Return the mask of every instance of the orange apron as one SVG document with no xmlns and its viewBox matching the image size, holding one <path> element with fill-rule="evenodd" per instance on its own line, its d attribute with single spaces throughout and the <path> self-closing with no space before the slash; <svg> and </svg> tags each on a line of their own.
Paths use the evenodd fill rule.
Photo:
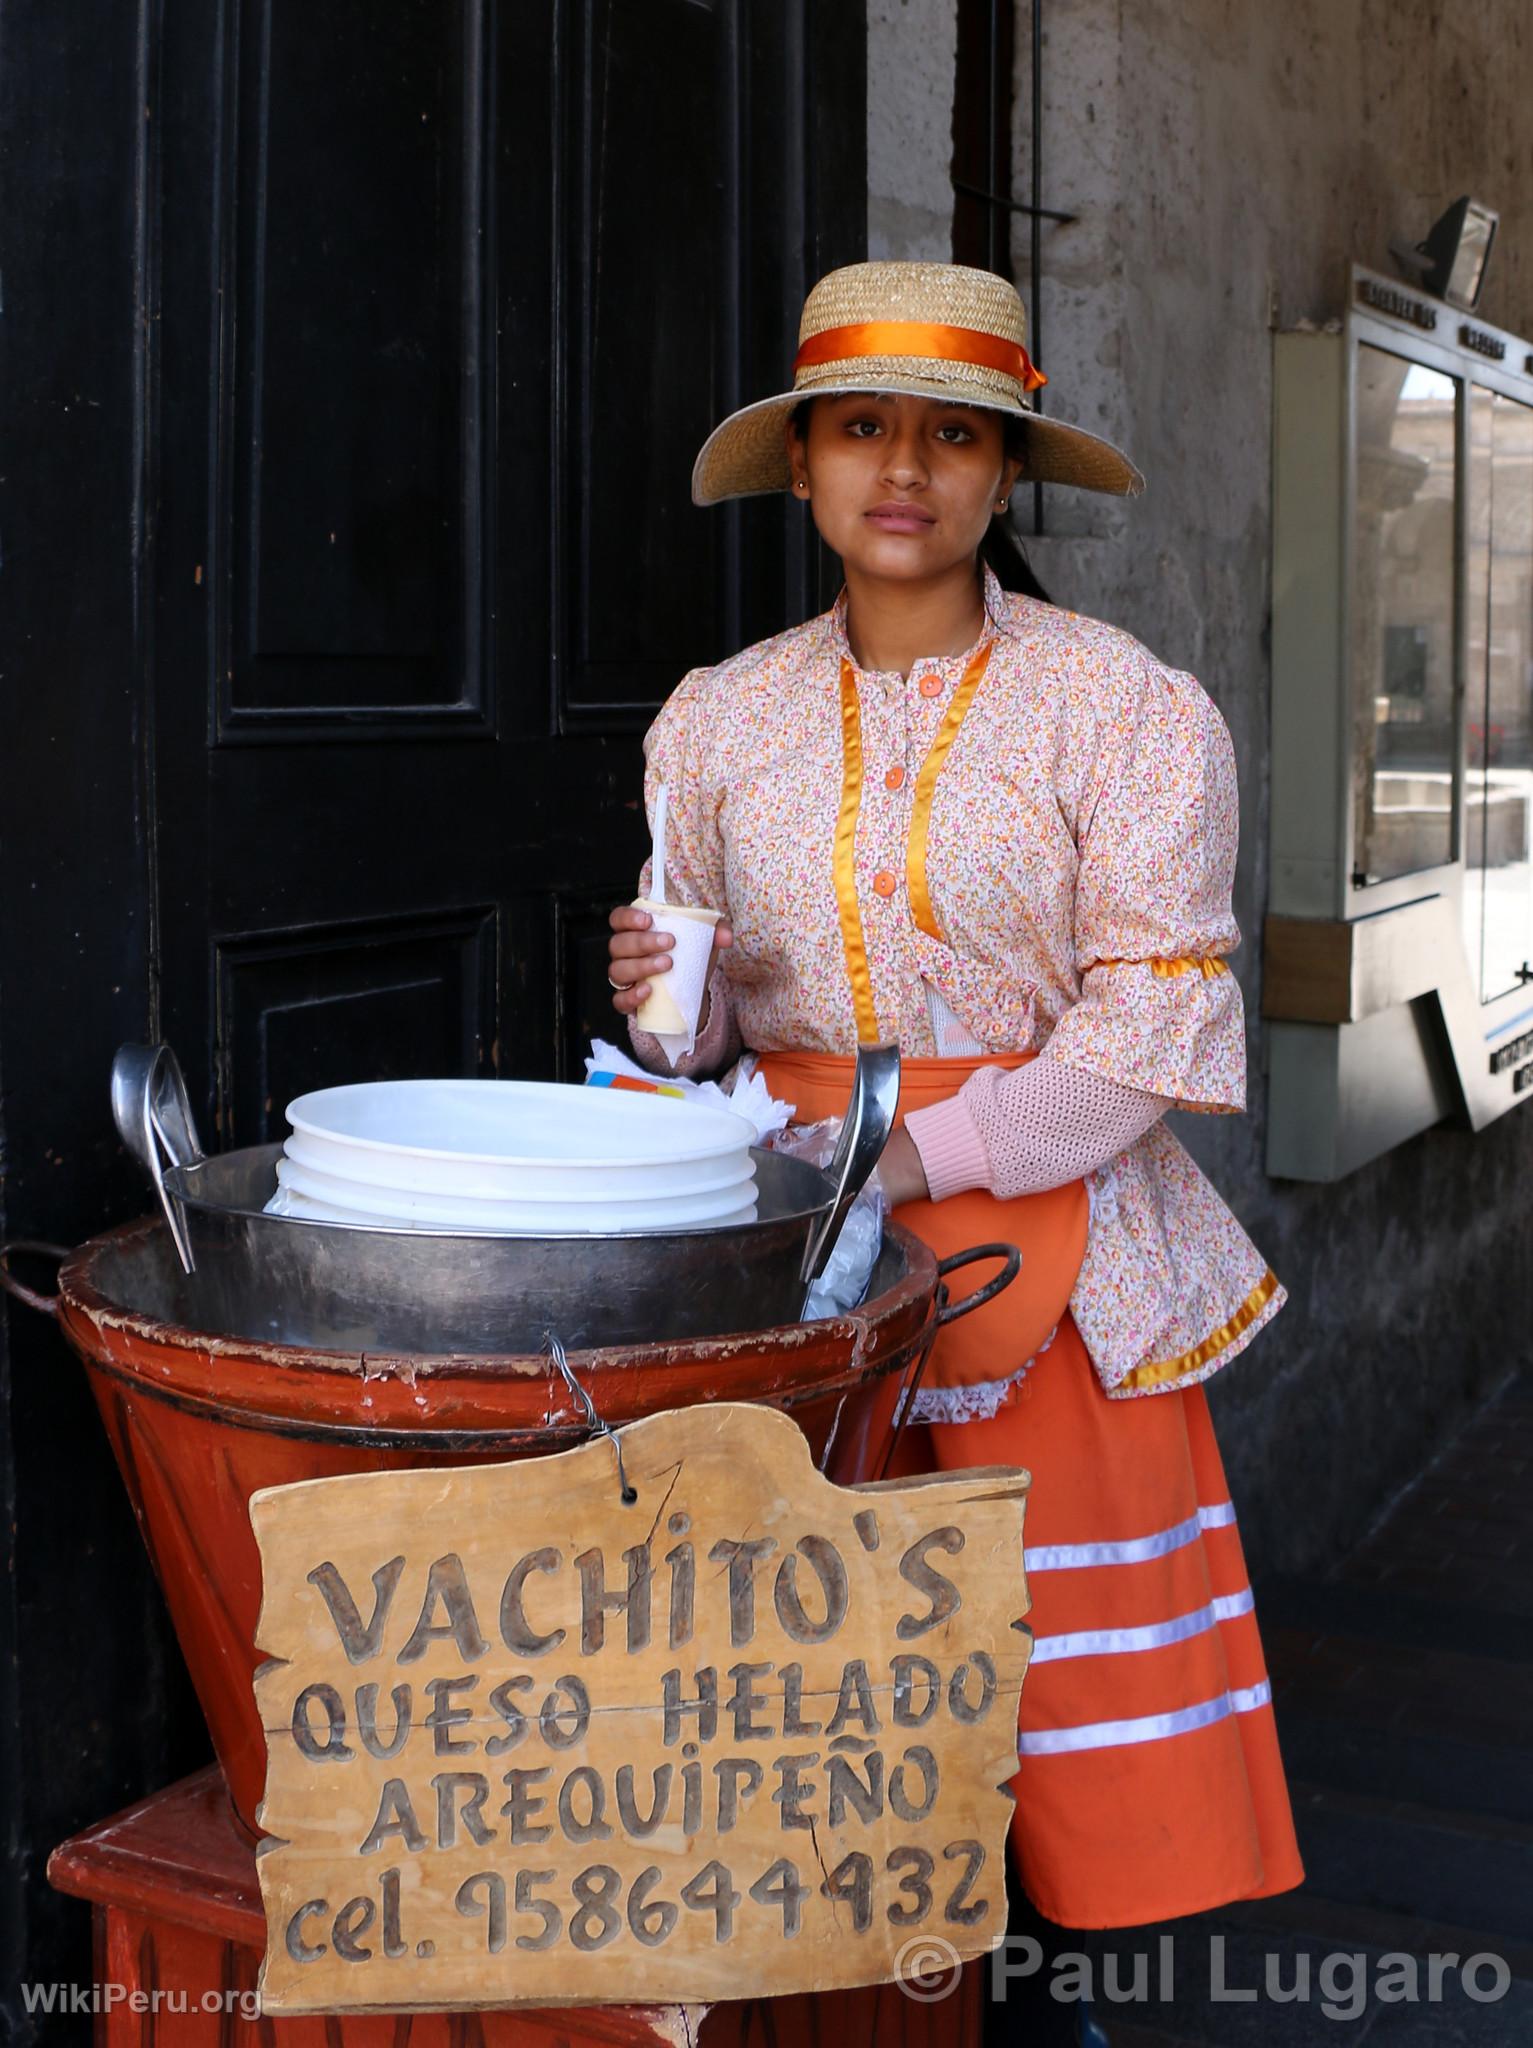
<svg viewBox="0 0 1533 2048">
<path fill-rule="evenodd" d="M 1118 1401 L 1105 1397 L 1067 1307 L 1086 1235 L 1085 1184 L 1002 1203 L 983 1191 L 904 1205 L 894 1214 L 942 1256 L 987 1239 L 1017 1243 L 1024 1259 L 1013 1287 L 940 1334 L 921 1385 L 928 1390 L 995 1380 L 1028 1365 L 993 1418 L 904 1429 L 892 1474 L 987 1465 L 1024 1466 L 1033 1476 L 1026 1511 L 1026 1564 L 1035 1649 L 1021 1697 L 1013 1852 L 1027 1895 L 1045 1917 L 1071 1928 L 1133 1926 L 1285 1890 L 1303 1881 L 1260 1641 L 1230 1496 L 1202 1387 Z M 798 1122 L 842 1113 L 850 1096 L 851 1058 L 768 1052 L 760 1063 L 772 1093 L 795 1104 Z M 914 1059 L 902 1069 L 902 1110 L 953 1094 L 978 1062 Z"/>
<path fill-rule="evenodd" d="M 940 1333 L 921 1385 L 935 1391 L 993 1383 L 1018 1375 L 992 1417 L 904 1430 L 896 1472 L 1005 1464 L 1030 1470 L 1025 1555 L 1034 1649 L 1020 1704 L 1013 1852 L 1026 1893 L 1045 1917 L 1073 1928 L 1134 1926 L 1289 1889 L 1303 1881 L 1264 1660 L 1232 1504 L 1202 1387 L 1112 1401 L 1103 1392 L 1068 1308 L 1084 1250 L 1089 1210 L 1084 1182 L 1006 1202 L 981 1191 L 903 1205 L 895 1215 L 942 1256 L 988 1239 L 1015 1242 L 1024 1261 L 1013 1287 Z M 842 662 L 843 796 L 833 855 L 841 927 L 860 1040 L 879 1037 L 855 874 L 855 841 L 863 778 L 856 674 Z M 907 852 L 906 892 L 914 922 L 940 939 L 924 866 L 933 788 L 986 668 L 988 642 L 972 658 L 917 781 Z M 853 1061 L 834 1055 L 763 1053 L 766 1081 L 804 1123 L 845 1111 Z M 902 1067 L 902 1111 L 950 1097 L 981 1061 L 910 1059 Z M 1029 1054 L 990 1062 L 1014 1068 Z"/>
</svg>

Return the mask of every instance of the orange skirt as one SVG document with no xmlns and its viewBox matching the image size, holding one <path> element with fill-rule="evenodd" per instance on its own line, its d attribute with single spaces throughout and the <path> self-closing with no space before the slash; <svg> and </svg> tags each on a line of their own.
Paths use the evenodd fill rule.
<svg viewBox="0 0 1533 2048">
<path fill-rule="evenodd" d="M 906 1428 L 892 1473 L 1006 1464 L 1029 1470 L 1025 1554 L 1034 1649 L 1021 1698 L 1013 1853 L 1025 1891 L 1043 1916 L 1072 1928 L 1132 1926 L 1283 1891 L 1303 1881 L 1260 1639 L 1229 1492 L 1202 1387 L 1116 1401 L 1105 1396 L 1067 1306 L 1084 1246 L 1087 1201 L 1083 1182 L 1007 1203 L 982 1192 L 902 1206 L 896 1216 L 942 1255 L 983 1240 L 1008 1239 L 1024 1251 L 1023 1276 L 993 1303 L 956 1323 L 939 1338 L 922 1387 L 946 1388 L 1000 1381 L 1026 1367 L 991 1418 Z M 827 1056 L 763 1054 L 767 1084 L 806 1122 L 841 1113 L 848 1098 L 852 1061 Z M 950 1097 L 980 1062 L 913 1059 L 902 1068 L 901 1111 Z"/>
</svg>

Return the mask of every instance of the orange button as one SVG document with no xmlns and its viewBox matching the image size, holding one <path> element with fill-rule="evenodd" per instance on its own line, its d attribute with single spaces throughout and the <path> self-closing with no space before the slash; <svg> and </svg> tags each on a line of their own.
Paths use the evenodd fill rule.
<svg viewBox="0 0 1533 2048">
<path fill-rule="evenodd" d="M 901 766 L 895 765 L 888 770 L 885 777 L 885 787 L 891 791 L 897 791 L 903 786 L 905 779 L 905 769 Z"/>
<path fill-rule="evenodd" d="M 934 697 L 941 693 L 943 687 L 942 680 L 936 675 L 928 674 L 922 678 L 918 686 L 921 695 L 929 699 Z"/>
<path fill-rule="evenodd" d="M 873 886 L 876 893 L 886 899 L 892 896 L 897 886 L 896 876 L 891 871 L 881 871 L 874 876 Z"/>
</svg>

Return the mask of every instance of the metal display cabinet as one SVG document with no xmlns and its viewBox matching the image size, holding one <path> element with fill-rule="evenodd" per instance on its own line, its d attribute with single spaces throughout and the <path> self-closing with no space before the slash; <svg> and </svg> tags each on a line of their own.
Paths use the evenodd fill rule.
<svg viewBox="0 0 1533 2048">
<path fill-rule="evenodd" d="M 1330 1182 L 1455 1112 L 1477 1130 L 1533 1094 L 1533 346 L 1425 294 L 1356 268 L 1345 318 L 1332 329 L 1276 336 L 1271 901 L 1265 934 L 1264 1015 L 1271 1020 L 1268 1170 L 1274 1176 Z"/>
</svg>

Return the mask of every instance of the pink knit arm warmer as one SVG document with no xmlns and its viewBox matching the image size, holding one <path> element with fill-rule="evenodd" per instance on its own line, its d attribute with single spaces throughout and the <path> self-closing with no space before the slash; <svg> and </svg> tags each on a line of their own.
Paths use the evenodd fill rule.
<svg viewBox="0 0 1533 2048">
<path fill-rule="evenodd" d="M 741 1041 L 727 984 L 721 972 L 715 967 L 705 999 L 706 1008 L 692 1053 L 679 1059 L 674 1067 L 655 1036 L 638 1028 L 630 1017 L 628 1028 L 632 1053 L 637 1062 L 653 1073 L 689 1079 L 709 1079 L 723 1072 L 740 1055 Z"/>
<path fill-rule="evenodd" d="M 1068 1064 L 1042 1057 L 1015 1071 L 982 1066 L 950 1100 L 908 1114 L 906 1126 L 917 1148 L 933 1201 L 982 1186 L 1002 1200 L 1063 1186 L 1098 1168 L 1140 1139 L 1171 1105 L 1169 1098 L 1124 1086 Z"/>
</svg>

